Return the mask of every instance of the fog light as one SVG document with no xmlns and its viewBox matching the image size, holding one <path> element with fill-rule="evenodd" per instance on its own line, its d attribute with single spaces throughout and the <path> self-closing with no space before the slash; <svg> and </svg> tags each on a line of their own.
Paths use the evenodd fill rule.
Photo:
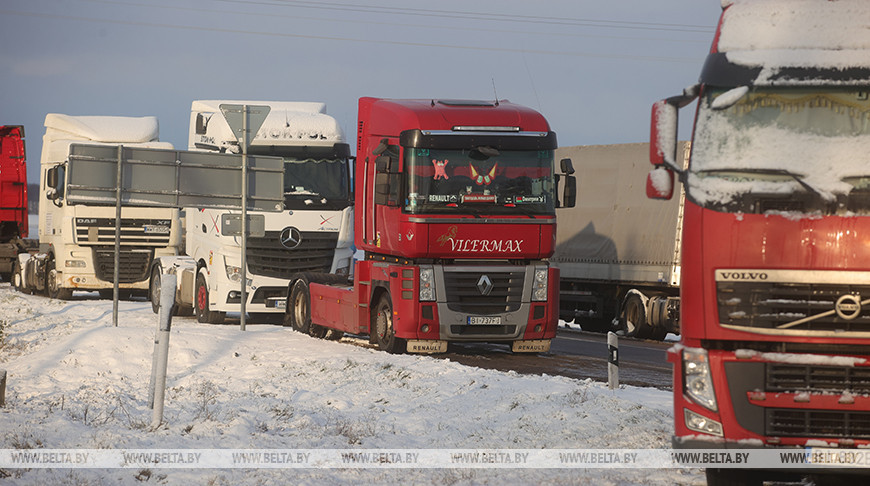
<svg viewBox="0 0 870 486">
<path fill-rule="evenodd" d="M 537 324 L 534 329 L 534 332 L 539 333 L 537 332 L 541 332 L 542 328 L 543 327 L 539 324 Z"/>
<path fill-rule="evenodd" d="M 718 422 L 684 408 L 685 423 L 688 428 L 694 431 L 717 436 L 723 436 L 722 424 Z"/>
<path fill-rule="evenodd" d="M 65 267 L 72 268 L 82 268 L 86 267 L 86 265 L 85 261 L 81 260 L 65 260 Z"/>
<path fill-rule="evenodd" d="M 421 332 L 424 333 L 428 333 L 429 331 L 429 325 L 427 324 L 423 324 L 421 327 Z"/>
</svg>

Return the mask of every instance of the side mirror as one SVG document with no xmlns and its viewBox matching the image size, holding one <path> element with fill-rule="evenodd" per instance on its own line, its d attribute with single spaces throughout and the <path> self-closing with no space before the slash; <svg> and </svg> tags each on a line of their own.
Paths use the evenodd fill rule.
<svg viewBox="0 0 870 486">
<path fill-rule="evenodd" d="M 389 147 L 389 142 L 387 138 L 384 138 L 380 140 L 378 145 L 373 149 L 372 153 L 375 155 L 379 155 L 386 151 Z"/>
<path fill-rule="evenodd" d="M 378 156 L 375 160 L 375 167 L 377 173 L 389 173 L 393 172 L 392 168 L 393 164 L 393 160 L 392 157 L 386 156 Z"/>
<path fill-rule="evenodd" d="M 568 208 L 576 206 L 577 187 L 576 189 L 576 177 L 572 175 L 565 175 L 565 182 L 563 192 L 563 202 L 562 207 Z M 570 173 L 573 173 L 573 167 Z M 566 160 L 571 161 L 568 159 L 564 159 Z"/>
<path fill-rule="evenodd" d="M 58 167 L 54 166 L 47 170 L 46 181 L 46 187 L 57 190 L 58 186 Z"/>
<path fill-rule="evenodd" d="M 657 102 L 652 105 L 650 140 L 650 162 L 656 166 L 664 165 L 677 172 L 682 172 L 682 167 L 678 167 L 676 158 L 678 127 L 678 110 L 694 101 L 699 96 L 699 85 L 694 85 L 685 89 L 681 95 L 675 96 Z"/>
<path fill-rule="evenodd" d="M 647 178 L 646 189 L 647 197 L 651 199 L 669 200 L 673 197 L 674 189 L 674 172 L 662 166 L 658 166 L 650 171 Z"/>
<path fill-rule="evenodd" d="M 572 175 L 576 171 L 574 171 L 572 159 L 568 158 L 563 158 L 565 159 L 561 159 L 560 164 L 561 171 L 563 174 Z"/>
<path fill-rule="evenodd" d="M 207 125 L 211 117 L 207 117 L 202 113 L 197 113 L 196 118 L 195 133 L 201 135 L 206 134 L 207 130 Z"/>
<path fill-rule="evenodd" d="M 672 167 L 676 167 L 676 153 L 678 126 L 678 108 L 664 100 L 653 103 L 651 116 L 650 149 L 650 162 L 656 166 L 667 165 Z"/>
</svg>

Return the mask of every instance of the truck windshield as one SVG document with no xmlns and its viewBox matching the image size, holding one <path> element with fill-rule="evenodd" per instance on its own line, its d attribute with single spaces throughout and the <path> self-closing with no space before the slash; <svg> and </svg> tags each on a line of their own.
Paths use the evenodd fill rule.
<svg viewBox="0 0 870 486">
<path fill-rule="evenodd" d="M 302 209 L 311 208 L 342 209 L 349 205 L 348 188 L 348 163 L 346 159 L 317 159 L 311 158 L 301 159 L 285 157 L 285 173 L 284 177 L 285 209 Z"/>
<path fill-rule="evenodd" d="M 702 98 L 695 131 L 687 188 L 690 199 L 703 206 L 719 211 L 753 213 L 779 211 L 812 214 L 870 214 L 870 88 L 784 88 L 762 87 L 749 90 L 710 89 Z"/>
<path fill-rule="evenodd" d="M 490 147 L 476 147 L 468 149 L 437 149 L 407 148 L 405 152 L 405 165 L 408 183 L 405 210 L 412 213 L 450 213 L 546 215 L 554 212 L 553 150 L 500 150 Z"/>
</svg>

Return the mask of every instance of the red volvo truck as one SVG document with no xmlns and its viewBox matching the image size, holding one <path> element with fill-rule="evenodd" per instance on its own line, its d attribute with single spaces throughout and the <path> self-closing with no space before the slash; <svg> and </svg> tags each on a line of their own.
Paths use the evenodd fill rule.
<svg viewBox="0 0 870 486">
<path fill-rule="evenodd" d="M 21 239 L 28 237 L 28 212 L 27 181 L 24 126 L 15 125 L 0 126 L 0 275 L 7 280 L 12 276 L 14 267 L 18 254 L 32 246 L 32 242 Z"/>
<path fill-rule="evenodd" d="M 870 161 L 870 18 L 867 2 L 850 0 L 724 1 L 721 20 L 698 84 L 653 105 L 650 158 L 655 167 L 647 180 L 647 194 L 654 198 L 672 198 L 675 172 L 684 186 L 686 196 L 682 235 L 681 342 L 668 353 L 674 369 L 675 448 L 783 448 L 821 450 L 870 447 Z M 690 160 L 686 167 L 676 165 L 677 111 L 697 99 Z M 758 484 L 772 471 L 707 468 L 708 484 Z M 840 468 L 837 473 L 868 473 L 866 468 Z"/>
<path fill-rule="evenodd" d="M 298 274 L 289 284 L 285 323 L 298 331 L 332 339 L 346 333 L 366 335 L 384 351 L 428 353 L 445 352 L 449 341 L 477 341 L 509 343 L 515 352 L 546 352 L 556 332 L 559 304 L 558 270 L 546 261 L 554 251 L 558 179 L 564 188 L 563 203 L 573 205 L 576 188 L 570 161 L 561 161 L 561 174 L 555 174 L 556 137 L 542 115 L 530 109 L 507 102 L 455 100 L 400 100 L 360 98 L 355 173 L 354 242 L 365 257 L 355 263 L 354 277 L 312 273 Z M 287 238 L 298 237 L 291 229 Z"/>
</svg>

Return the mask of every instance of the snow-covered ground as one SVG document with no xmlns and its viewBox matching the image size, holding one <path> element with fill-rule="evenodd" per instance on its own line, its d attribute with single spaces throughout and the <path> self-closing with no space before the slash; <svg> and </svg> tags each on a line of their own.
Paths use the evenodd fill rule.
<svg viewBox="0 0 870 486">
<path fill-rule="evenodd" d="M 649 388 L 623 387 L 615 391 L 598 382 L 484 370 L 426 356 L 392 355 L 344 342 L 320 341 L 274 325 L 249 325 L 244 333 L 235 325 L 203 325 L 190 318 L 174 318 L 171 335 L 164 424 L 153 431 L 147 397 L 157 320 L 147 301 L 120 302 L 119 327 L 112 327 L 112 301 L 98 300 L 95 294 L 79 294 L 70 302 L 16 293 L 6 284 L 0 284 L 0 368 L 9 371 L 5 408 L 0 409 L 0 449 L 314 449 L 370 450 L 493 449 L 668 449 L 672 426 L 671 396 L 665 391 Z M 367 468 L 291 469 L 6 469 L 0 469 L 1 484 L 200 484 L 221 485 L 355 483 L 476 484 L 703 484 L 703 475 L 698 469 L 542 469 L 506 468 L 380 469 Z"/>
</svg>

